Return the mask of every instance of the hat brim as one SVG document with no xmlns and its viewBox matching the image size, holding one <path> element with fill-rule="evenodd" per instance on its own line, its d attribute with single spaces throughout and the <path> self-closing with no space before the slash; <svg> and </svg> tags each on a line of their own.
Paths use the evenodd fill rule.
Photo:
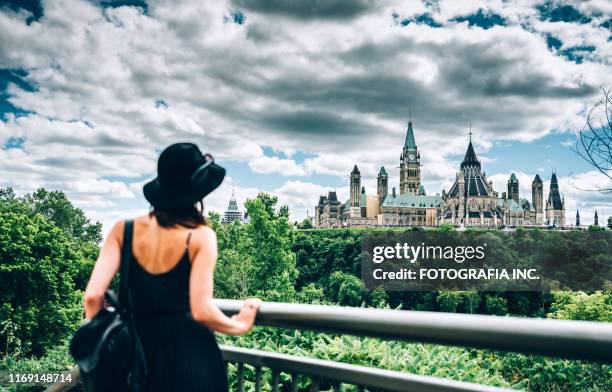
<svg viewBox="0 0 612 392">
<path fill-rule="evenodd" d="M 167 211 L 180 210 L 192 206 L 220 186 L 225 176 L 225 169 L 213 162 L 204 173 L 197 178 L 187 187 L 183 189 L 164 187 L 156 178 L 144 185 L 143 192 L 146 199 L 153 207 Z"/>
</svg>

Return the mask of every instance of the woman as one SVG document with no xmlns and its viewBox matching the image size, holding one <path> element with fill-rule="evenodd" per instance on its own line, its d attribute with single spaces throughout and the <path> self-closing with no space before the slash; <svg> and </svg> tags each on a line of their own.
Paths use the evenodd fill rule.
<svg viewBox="0 0 612 392">
<path fill-rule="evenodd" d="M 226 317 L 213 303 L 213 275 L 217 254 L 217 246 L 215 232 L 208 227 L 202 214 L 202 199 L 220 185 L 226 171 L 214 162 L 212 156 L 202 154 L 196 145 L 189 143 L 177 143 L 164 150 L 158 159 L 158 177 L 144 186 L 144 195 L 153 208 L 150 214 L 136 218 L 131 226 L 122 221 L 116 223 L 107 238 L 96 263 L 86 289 L 84 303 L 87 320 L 93 318 L 103 307 L 103 296 L 120 266 L 124 227 L 128 229 L 127 246 L 131 248 L 129 279 L 136 328 L 144 349 L 148 370 L 148 383 L 153 391 L 202 391 L 227 391 L 226 371 L 212 331 L 236 335 L 246 333 L 252 328 L 259 304 L 257 300 L 247 300 L 239 313 L 231 318 Z M 133 234 L 129 241 L 130 226 Z"/>
</svg>

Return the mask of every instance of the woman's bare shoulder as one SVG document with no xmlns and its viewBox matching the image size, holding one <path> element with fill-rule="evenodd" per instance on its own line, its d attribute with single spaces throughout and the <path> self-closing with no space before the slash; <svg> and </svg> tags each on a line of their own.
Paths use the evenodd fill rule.
<svg viewBox="0 0 612 392">
<path fill-rule="evenodd" d="M 114 223 L 112 228 L 111 229 L 108 234 L 107 239 L 116 239 L 121 240 L 122 238 L 125 224 L 125 220 L 119 220 Z"/>
<path fill-rule="evenodd" d="M 216 242 L 216 234 L 214 230 L 210 227 L 205 225 L 203 225 L 193 230 L 192 238 L 196 243 L 203 244 L 210 243 L 208 242 L 212 241 Z"/>
<path fill-rule="evenodd" d="M 108 239 L 117 239 L 120 243 L 122 242 L 125 225 L 126 219 L 123 219 L 116 221 L 111 229 L 108 234 Z M 136 224 L 148 224 L 150 220 L 149 214 L 144 214 L 146 215 L 141 215 L 134 218 L 131 220 Z"/>
</svg>

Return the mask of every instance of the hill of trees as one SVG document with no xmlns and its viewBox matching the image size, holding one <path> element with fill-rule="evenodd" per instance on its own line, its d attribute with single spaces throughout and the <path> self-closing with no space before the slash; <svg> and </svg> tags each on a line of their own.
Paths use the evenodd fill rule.
<svg viewBox="0 0 612 392">
<path fill-rule="evenodd" d="M 218 235 L 219 258 L 215 281 L 215 296 L 223 298 L 261 297 L 265 300 L 406 309 L 587 320 L 611 322 L 612 296 L 609 292 L 482 292 L 472 291 L 386 292 L 380 289 L 368 291 L 359 277 L 362 230 L 298 230 L 290 223 L 288 207 L 277 206 L 277 199 L 265 193 L 244 203 L 251 221 L 247 224 L 222 225 L 218 214 L 211 214 L 209 218 Z M 83 212 L 71 204 L 62 192 L 41 190 L 18 198 L 9 188 L 0 192 L 0 286 L 0 371 L 46 371 L 63 370 L 73 366 L 66 343 L 82 319 L 82 293 L 99 249 L 101 226 L 88 220 Z M 257 327 L 252 333 L 241 337 L 217 336 L 220 341 L 242 346 L 443 377 L 491 385 L 524 388 L 535 391 L 612 391 L 612 367 L 584 362 L 479 350 Z M 558 243 L 562 250 L 568 250 L 570 257 L 572 247 Z M 306 389 L 309 380 L 303 378 L 300 389 Z M 234 382 L 234 368 L 230 365 L 230 381 Z M 42 390 L 28 387 L 22 390 Z"/>
</svg>

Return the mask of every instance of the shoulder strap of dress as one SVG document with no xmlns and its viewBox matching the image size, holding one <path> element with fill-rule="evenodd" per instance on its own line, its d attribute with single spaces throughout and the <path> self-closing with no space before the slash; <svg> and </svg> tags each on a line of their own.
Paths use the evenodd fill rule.
<svg viewBox="0 0 612 392">
<path fill-rule="evenodd" d="M 192 233 L 191 230 L 188 234 L 186 241 L 186 248 L 188 248 L 190 243 L 191 235 L 192 237 Z"/>
<path fill-rule="evenodd" d="M 126 220 L 124 226 L 124 230 L 121 255 L 120 276 L 120 302 L 125 309 L 132 310 L 132 305 L 131 294 L 129 284 L 129 269 L 132 257 L 133 220 Z"/>
</svg>

